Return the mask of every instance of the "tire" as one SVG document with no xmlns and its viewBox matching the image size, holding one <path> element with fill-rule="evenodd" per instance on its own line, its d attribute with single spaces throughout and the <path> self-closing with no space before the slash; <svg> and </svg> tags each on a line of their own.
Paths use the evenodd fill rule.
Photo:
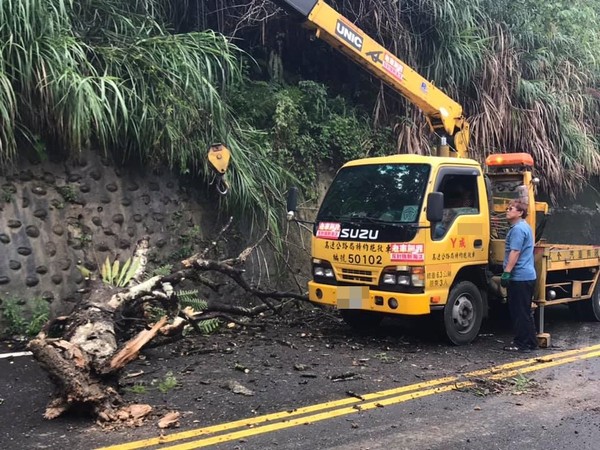
<svg viewBox="0 0 600 450">
<path fill-rule="evenodd" d="M 457 284 L 451 289 L 448 301 L 444 307 L 443 318 L 443 324 L 446 337 L 453 344 L 458 346 L 471 343 L 478 335 L 481 325 L 483 317 L 483 303 L 481 294 L 477 286 L 471 282 L 467 281 L 462 281 Z"/>
<path fill-rule="evenodd" d="M 340 314 L 345 323 L 355 330 L 362 332 L 367 332 L 375 330 L 380 324 L 384 317 L 382 314 L 369 311 L 356 310 L 350 309 L 340 309 Z"/>
<path fill-rule="evenodd" d="M 598 284 L 595 289 L 590 299 L 577 302 L 573 303 L 573 305 L 578 314 L 579 318 L 584 321 L 595 322 L 600 322 L 600 284 Z"/>
</svg>

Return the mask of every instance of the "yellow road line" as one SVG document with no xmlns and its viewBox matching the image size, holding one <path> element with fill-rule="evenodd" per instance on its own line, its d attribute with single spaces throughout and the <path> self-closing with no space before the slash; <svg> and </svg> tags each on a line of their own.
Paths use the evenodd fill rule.
<svg viewBox="0 0 600 450">
<path fill-rule="evenodd" d="M 401 387 L 379 393 L 366 394 L 361 396 L 363 400 L 355 397 L 351 397 L 339 400 L 317 404 L 286 411 L 279 412 L 251 418 L 247 418 L 235 421 L 199 429 L 191 430 L 160 437 L 147 439 L 108 447 L 100 448 L 96 450 L 131 450 L 195 437 L 206 434 L 212 434 L 238 428 L 258 425 L 262 423 L 268 423 L 276 420 L 285 419 L 319 411 L 336 408 L 342 406 L 359 403 L 365 400 L 378 398 L 385 396 L 408 391 L 421 389 L 442 384 L 450 383 L 456 381 L 458 377 L 447 377 Z"/>
<path fill-rule="evenodd" d="M 457 385 L 448 385 L 436 388 L 407 394 L 397 397 L 364 403 L 357 407 L 346 407 L 305 417 L 293 419 L 288 421 L 274 423 L 254 428 L 243 430 L 209 438 L 180 444 L 168 447 L 161 447 L 161 450 L 186 450 L 195 449 L 261 434 L 298 426 L 305 425 L 342 416 L 389 405 L 444 392 L 466 387 L 475 383 L 468 382 L 464 382 Z"/>
<path fill-rule="evenodd" d="M 595 351 L 588 353 L 574 356 L 557 360 L 553 360 L 542 362 L 538 365 L 534 366 L 526 367 L 519 370 L 515 370 L 508 372 L 500 374 L 496 374 L 488 378 L 491 379 L 500 379 L 518 375 L 523 373 L 527 373 L 569 363 L 579 361 L 596 357 L 600 357 L 600 351 Z"/>
<path fill-rule="evenodd" d="M 192 447 L 187 447 L 185 443 L 171 447 L 161 447 L 161 449 L 173 449 L 196 448 L 216 443 L 290 427 L 312 422 L 373 408 L 381 405 L 398 403 L 413 399 L 456 389 L 475 384 L 468 381 L 460 381 L 461 378 L 479 377 L 489 375 L 491 379 L 507 378 L 525 372 L 529 372 L 567 363 L 600 355 L 600 344 L 593 346 L 517 361 L 467 373 L 460 376 L 447 377 L 364 395 L 359 398 L 348 398 L 265 415 L 159 437 L 146 439 L 102 448 L 97 450 L 133 450 L 227 431 L 243 427 L 240 431 L 189 443 Z M 321 411 L 326 411 L 321 413 L 298 418 L 300 416 Z M 589 351 L 589 355 L 577 356 Z M 283 420 L 283 422 L 273 423 L 270 422 Z M 396 396 L 407 392 L 412 392 L 404 395 Z M 204 440 L 211 443 L 203 444 Z"/>
</svg>

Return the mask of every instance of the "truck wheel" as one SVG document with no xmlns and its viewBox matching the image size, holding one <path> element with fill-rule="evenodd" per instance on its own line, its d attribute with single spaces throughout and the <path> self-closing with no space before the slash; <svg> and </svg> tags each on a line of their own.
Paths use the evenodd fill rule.
<svg viewBox="0 0 600 450">
<path fill-rule="evenodd" d="M 344 321 L 352 328 L 357 331 L 365 332 L 372 331 L 378 327 L 383 319 L 383 315 L 382 314 L 369 311 L 346 309 L 339 309 L 340 313 Z"/>
<path fill-rule="evenodd" d="M 476 285 L 468 281 L 461 281 L 451 289 L 448 301 L 444 308 L 444 328 L 446 336 L 451 343 L 455 345 L 464 345 L 470 343 L 475 339 L 479 332 L 483 316 L 483 306 L 482 297 L 480 292 Z"/>
<path fill-rule="evenodd" d="M 600 322 L 600 283 L 596 287 L 592 296 L 589 300 L 580 301 L 575 303 L 574 304 L 581 320 L 588 321 L 596 321 Z"/>
</svg>

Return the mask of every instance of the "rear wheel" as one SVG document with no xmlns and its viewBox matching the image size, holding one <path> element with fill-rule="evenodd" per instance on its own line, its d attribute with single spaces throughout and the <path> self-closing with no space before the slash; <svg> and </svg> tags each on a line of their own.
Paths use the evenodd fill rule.
<svg viewBox="0 0 600 450">
<path fill-rule="evenodd" d="M 575 307 L 579 317 L 581 320 L 590 321 L 600 321 L 600 283 L 596 287 L 592 296 L 590 299 L 573 303 L 571 304 Z"/>
<path fill-rule="evenodd" d="M 477 286 L 471 282 L 467 281 L 460 282 L 451 289 L 448 301 L 444 308 L 443 320 L 444 324 L 444 330 L 447 338 L 453 345 L 464 345 L 473 341 L 477 336 L 481 326 L 483 315 L 483 303 L 481 294 Z"/>
<path fill-rule="evenodd" d="M 363 332 L 373 331 L 375 329 L 379 326 L 384 317 L 382 314 L 370 311 L 366 311 L 349 309 L 339 309 L 341 316 L 346 323 L 355 330 Z"/>
</svg>

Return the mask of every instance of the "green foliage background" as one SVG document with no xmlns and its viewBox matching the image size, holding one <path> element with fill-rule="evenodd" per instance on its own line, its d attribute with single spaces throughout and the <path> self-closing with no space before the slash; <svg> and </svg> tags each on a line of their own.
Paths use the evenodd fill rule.
<svg viewBox="0 0 600 450">
<path fill-rule="evenodd" d="M 549 1 L 519 0 L 401 0 L 394 2 L 379 0 L 327 0 L 340 12 L 391 51 L 462 104 L 472 126 L 471 156 L 481 161 L 491 153 L 523 151 L 533 155 L 544 190 L 552 194 L 576 194 L 586 181 L 600 173 L 600 0 Z M 310 41 L 293 20 L 282 22 L 272 2 L 256 0 L 251 3 L 256 7 L 243 9 L 239 0 L 224 1 L 223 12 L 197 16 L 207 20 L 217 18 L 216 27 L 225 34 L 243 37 L 244 46 L 253 54 L 268 60 L 265 50 L 281 54 L 288 81 L 304 76 L 318 79 L 348 99 L 359 100 L 362 106 L 372 111 L 371 116 L 376 126 L 395 131 L 396 147 L 387 152 L 427 153 L 432 141 L 421 113 L 389 89 L 381 88 L 377 81 L 357 74 L 352 68 L 353 63 L 345 57 L 338 57 L 327 44 Z"/>
<path fill-rule="evenodd" d="M 241 90 L 232 100 L 233 107 L 239 118 L 267 132 L 265 145 L 272 145 L 274 159 L 278 165 L 290 169 L 304 186 L 309 188 L 315 184 L 319 165 L 329 165 L 334 168 L 338 168 L 345 162 L 352 159 L 382 155 L 394 147 L 391 130 L 378 130 L 373 127 L 367 114 L 359 108 L 349 105 L 348 101 L 342 97 L 329 95 L 325 85 L 311 81 L 301 81 L 295 85 L 285 85 L 260 81 L 250 81 L 240 86 Z"/>
<path fill-rule="evenodd" d="M 208 183 L 212 176 L 205 162 L 206 148 L 215 141 L 225 142 L 232 151 L 231 190 L 226 206 L 249 218 L 250 224 L 266 224 L 277 232 L 284 189 L 299 177 L 309 197 L 319 163 L 338 168 L 344 161 L 358 157 L 399 152 L 427 153 L 432 141 L 421 113 L 399 96 L 354 68 L 353 63 L 322 43 L 312 42 L 305 31 L 268 0 L 135 0 L 5 0 L 0 3 L 0 166 L 7 167 L 28 147 L 43 156 L 49 154 L 76 155 L 84 149 L 98 149 L 120 162 L 135 161 L 148 166 L 167 164 L 175 170 L 200 176 Z M 472 156 L 482 161 L 490 152 L 523 151 L 533 154 L 547 192 L 575 194 L 589 177 L 600 174 L 600 0 L 397 0 L 330 0 L 338 10 L 463 105 L 472 125 Z"/>
</svg>

